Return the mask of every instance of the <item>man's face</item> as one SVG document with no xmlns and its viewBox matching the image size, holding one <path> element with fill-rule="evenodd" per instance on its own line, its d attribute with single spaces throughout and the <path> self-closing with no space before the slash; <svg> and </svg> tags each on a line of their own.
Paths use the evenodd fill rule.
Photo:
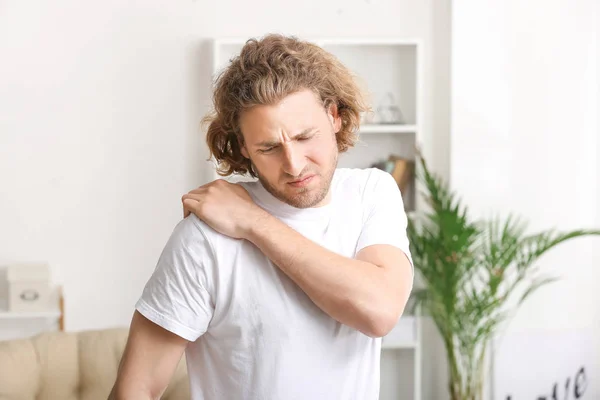
<svg viewBox="0 0 600 400">
<path fill-rule="evenodd" d="M 251 160 L 258 178 L 268 192 L 280 200 L 292 206 L 299 208 L 317 207 L 326 204 L 329 200 L 329 187 L 337 164 L 338 150 L 335 135 L 341 127 L 341 121 L 334 106 L 326 110 L 313 91 L 304 90 L 289 95 L 276 105 L 268 106 L 262 105 L 243 112 L 240 118 L 240 126 L 244 138 L 243 155 Z"/>
</svg>

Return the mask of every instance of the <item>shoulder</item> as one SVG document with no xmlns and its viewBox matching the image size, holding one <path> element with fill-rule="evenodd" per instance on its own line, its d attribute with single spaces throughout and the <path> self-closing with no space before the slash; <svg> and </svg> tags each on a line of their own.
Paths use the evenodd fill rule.
<svg viewBox="0 0 600 400">
<path fill-rule="evenodd" d="M 389 173 L 377 168 L 372 167 L 370 168 L 338 168 L 336 171 L 336 189 L 341 192 L 347 195 L 360 195 L 361 198 L 368 198 L 378 193 L 399 190 L 393 177 Z"/>
<path fill-rule="evenodd" d="M 214 234 L 211 228 L 194 214 L 190 214 L 189 216 L 178 222 L 175 226 L 168 242 L 167 247 L 172 249 L 185 248 L 189 250 L 201 249 L 213 253 L 211 236 Z"/>
<path fill-rule="evenodd" d="M 233 252 L 243 244 L 244 240 L 233 238 L 218 232 L 194 214 L 191 214 L 179 222 L 176 226 L 170 239 L 170 244 L 178 248 L 184 247 L 187 252 L 202 254 L 209 257 L 213 260 L 222 260 L 224 256 Z"/>
<path fill-rule="evenodd" d="M 188 238 L 203 237 L 206 235 L 205 232 L 206 224 L 201 221 L 195 214 L 190 214 L 189 216 L 183 219 L 177 223 L 173 231 L 173 234 L 183 238 Z"/>
</svg>

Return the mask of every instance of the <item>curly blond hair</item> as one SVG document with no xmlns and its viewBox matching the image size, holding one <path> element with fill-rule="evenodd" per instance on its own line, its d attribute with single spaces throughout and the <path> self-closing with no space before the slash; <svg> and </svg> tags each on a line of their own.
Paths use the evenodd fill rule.
<svg viewBox="0 0 600 400">
<path fill-rule="evenodd" d="M 243 137 L 240 130 L 239 117 L 243 111 L 257 105 L 274 105 L 290 94 L 305 89 L 310 89 L 319 97 L 325 108 L 335 103 L 341 120 L 341 129 L 336 135 L 338 150 L 343 153 L 356 143 L 361 113 L 369 110 L 362 90 L 360 90 L 354 76 L 339 60 L 319 46 L 292 36 L 269 34 L 260 39 L 251 39 L 246 42 L 239 55 L 233 58 L 230 64 L 217 78 L 214 86 L 213 99 L 214 110 L 203 118 L 203 124 L 208 126 L 206 138 L 210 154 L 218 163 L 217 172 L 222 176 L 227 176 L 235 173 L 256 176 L 250 161 L 242 155 Z"/>
</svg>

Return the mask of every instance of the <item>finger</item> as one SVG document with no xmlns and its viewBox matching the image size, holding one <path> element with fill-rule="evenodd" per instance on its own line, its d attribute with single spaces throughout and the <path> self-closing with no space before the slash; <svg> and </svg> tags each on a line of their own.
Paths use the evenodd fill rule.
<svg viewBox="0 0 600 400">
<path fill-rule="evenodd" d="M 195 212 L 196 208 L 196 203 L 197 203 L 202 200 L 203 196 L 204 195 L 194 194 L 186 194 L 184 195 L 183 195 L 181 200 L 183 204 L 183 218 L 186 218 L 191 212 Z M 189 205 L 192 205 L 192 208 L 189 207 Z M 186 205 L 186 200 L 188 205 L 187 207 Z"/>
<path fill-rule="evenodd" d="M 183 203 L 184 219 L 196 210 L 199 203 L 199 201 L 195 199 L 191 198 L 187 198 L 183 200 Z"/>
<path fill-rule="evenodd" d="M 206 194 L 193 193 L 189 193 L 182 196 L 182 202 L 187 199 L 191 199 L 193 200 L 200 201 L 206 197 Z"/>
<path fill-rule="evenodd" d="M 206 193 L 208 187 L 208 183 L 207 185 L 202 186 L 192 190 L 187 193 L 191 194 L 201 194 Z"/>
</svg>

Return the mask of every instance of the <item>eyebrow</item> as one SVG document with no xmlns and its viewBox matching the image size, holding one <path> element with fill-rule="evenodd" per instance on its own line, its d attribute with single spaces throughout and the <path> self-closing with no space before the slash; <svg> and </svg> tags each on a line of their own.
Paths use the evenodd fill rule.
<svg viewBox="0 0 600 400">
<path fill-rule="evenodd" d="M 281 142 L 277 140 L 264 140 L 266 141 L 262 141 L 255 144 L 255 147 L 273 147 L 279 145 Z M 317 130 L 317 128 L 315 127 L 310 127 L 291 137 L 291 139 L 296 139 L 299 137 L 304 136 Z"/>
</svg>

